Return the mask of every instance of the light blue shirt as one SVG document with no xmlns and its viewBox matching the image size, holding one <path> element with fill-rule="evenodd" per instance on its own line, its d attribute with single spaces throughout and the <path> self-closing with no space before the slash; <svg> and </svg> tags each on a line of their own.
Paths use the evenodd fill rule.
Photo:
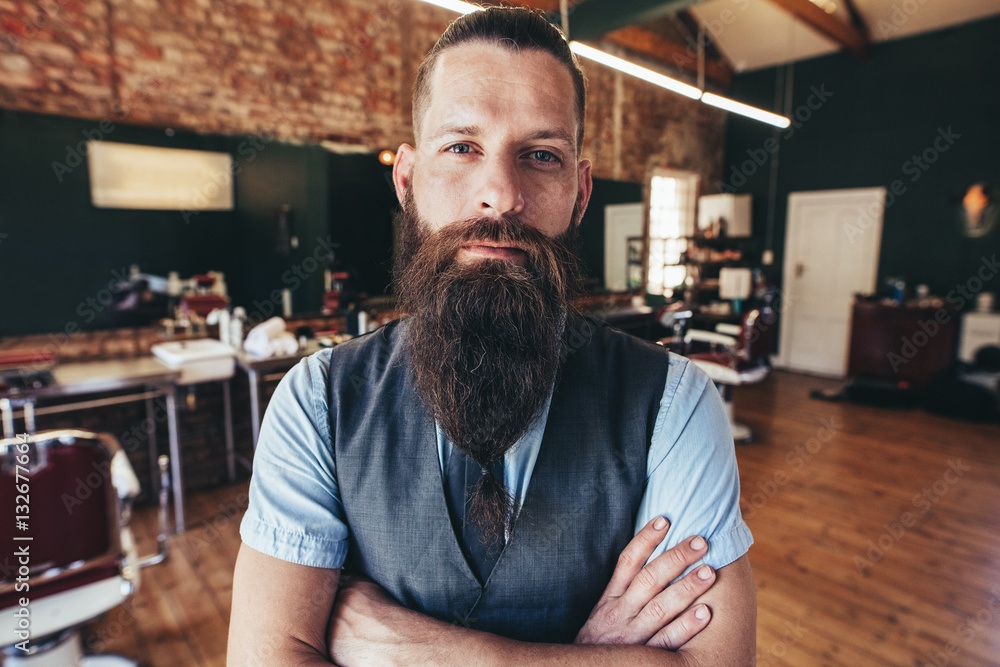
<svg viewBox="0 0 1000 667">
<path fill-rule="evenodd" d="M 241 525 L 241 537 L 248 546 L 279 559 L 316 567 L 341 568 L 347 556 L 349 530 L 339 495 L 327 403 L 330 350 L 323 350 L 301 361 L 282 380 L 271 399 L 262 424 L 255 454 L 249 505 Z M 706 374 L 685 358 L 670 353 L 667 379 L 654 426 L 647 460 L 646 485 L 634 527 L 636 532 L 656 516 L 665 516 L 672 523 L 665 540 L 654 552 L 651 559 L 690 536 L 701 535 L 709 542 L 709 550 L 702 562 L 719 569 L 746 553 L 753 541 L 739 509 L 739 480 L 733 440 L 722 400 Z M 509 491 L 523 503 L 540 447 L 549 408 L 548 403 L 536 423 L 504 457 L 504 478 Z M 443 475 L 452 446 L 438 427 L 436 436 Z"/>
</svg>

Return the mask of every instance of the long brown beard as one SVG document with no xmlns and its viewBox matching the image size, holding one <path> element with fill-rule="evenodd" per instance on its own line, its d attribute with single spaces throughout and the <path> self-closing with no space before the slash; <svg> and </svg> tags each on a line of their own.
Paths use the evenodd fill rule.
<svg viewBox="0 0 1000 667">
<path fill-rule="evenodd" d="M 571 299 L 579 284 L 579 271 L 575 251 L 577 211 L 566 233 L 554 239 L 515 219 L 478 219 L 450 224 L 429 235 L 418 215 L 409 190 L 398 217 L 402 239 L 395 263 L 396 288 L 403 306 L 412 316 L 409 334 L 410 359 L 418 393 L 449 439 L 485 470 L 513 446 L 535 421 L 556 380 Z M 477 524 L 486 543 L 509 530 L 517 507 L 501 481 L 485 473 L 470 497 L 466 517 Z M 472 241 L 491 241 L 524 249 L 524 266 L 503 260 L 455 261 L 461 246 Z"/>
</svg>

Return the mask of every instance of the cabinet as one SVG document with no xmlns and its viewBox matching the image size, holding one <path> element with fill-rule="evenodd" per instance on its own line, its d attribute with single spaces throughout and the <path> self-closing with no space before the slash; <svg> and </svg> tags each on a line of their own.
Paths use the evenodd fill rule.
<svg viewBox="0 0 1000 667">
<path fill-rule="evenodd" d="M 945 307 L 923 307 L 857 300 L 853 308 L 848 373 L 851 379 L 885 382 L 922 391 L 934 376 L 951 368 L 955 358 L 957 312 Z"/>
</svg>

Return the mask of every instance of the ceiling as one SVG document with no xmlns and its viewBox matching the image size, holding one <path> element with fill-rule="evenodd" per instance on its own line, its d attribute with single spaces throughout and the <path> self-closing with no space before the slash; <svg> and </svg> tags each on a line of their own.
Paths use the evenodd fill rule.
<svg viewBox="0 0 1000 667">
<path fill-rule="evenodd" d="M 784 64 L 845 50 L 863 61 L 885 41 L 933 31 L 1000 14 L 1000 0 L 704 0 L 568 0 L 569 38 L 601 46 L 668 73 L 685 73 L 690 80 L 698 70 L 698 33 L 705 33 L 705 77 L 724 86 L 732 82 L 734 74 Z M 560 24 L 560 0 L 519 0 L 523 4 L 549 13 L 554 23 Z"/>
</svg>

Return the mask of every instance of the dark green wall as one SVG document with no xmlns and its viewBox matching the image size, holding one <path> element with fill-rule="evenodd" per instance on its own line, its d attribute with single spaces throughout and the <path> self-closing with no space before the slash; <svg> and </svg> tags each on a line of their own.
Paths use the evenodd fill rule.
<svg viewBox="0 0 1000 667">
<path fill-rule="evenodd" d="M 381 164 L 373 155 L 331 155 L 328 174 L 331 231 L 335 242 L 339 243 L 338 256 L 345 265 L 352 268 L 358 290 L 373 295 L 387 293 L 391 279 L 391 265 L 393 242 L 393 216 L 397 206 L 397 200 L 391 178 L 392 167 Z"/>
<path fill-rule="evenodd" d="M 282 144 L 263 137 L 201 135 L 43 115 L 5 111 L 0 114 L 0 334 L 4 336 L 46 332 L 66 334 L 126 324 L 114 318 L 106 302 L 108 285 L 137 263 L 144 272 L 162 276 L 175 269 L 183 278 L 210 270 L 224 271 L 232 301 L 260 319 L 281 310 L 280 289 L 291 288 L 295 312 L 317 312 L 321 303 L 326 250 L 331 241 L 327 171 L 341 158 L 318 147 Z M 235 211 L 195 212 L 100 209 L 91 205 L 84 143 L 88 137 L 121 142 L 232 153 L 234 159 Z M 276 211 L 285 203 L 292 206 L 299 247 L 284 255 L 277 250 Z"/>
<path fill-rule="evenodd" d="M 330 235 L 326 177 L 329 153 L 318 146 L 299 146 L 270 142 L 259 148 L 251 144 L 238 144 L 234 157 L 237 173 L 234 180 L 238 231 L 231 249 L 237 256 L 239 271 L 235 284 L 231 281 L 230 296 L 235 304 L 244 306 L 251 321 L 259 321 L 282 312 L 281 289 L 289 289 L 292 293 L 293 312 L 319 312 L 322 303 L 323 275 L 330 246 L 334 243 Z M 281 251 L 278 247 L 278 210 L 285 205 L 291 206 L 291 232 L 298 240 L 298 247 Z"/>
<path fill-rule="evenodd" d="M 775 138 L 779 146 L 775 204 L 774 265 L 767 270 L 771 278 L 780 282 L 787 201 L 790 192 L 890 185 L 899 180 L 906 189 L 885 210 L 878 284 L 888 276 L 904 276 L 909 286 L 926 282 L 934 293 L 943 295 L 975 273 L 984 257 L 1000 252 L 1000 228 L 977 240 L 964 239 L 960 229 L 958 201 L 966 188 L 979 180 L 1000 184 L 1000 17 L 921 36 L 877 44 L 872 59 L 862 63 L 846 53 L 822 57 L 794 65 L 794 108 L 799 115 L 790 131 L 773 131 L 766 125 L 731 115 L 727 127 L 724 191 L 751 192 L 754 196 L 754 235 L 763 244 L 768 213 L 768 188 L 772 158 L 767 141 Z M 772 69 L 741 75 L 730 93 L 734 98 L 769 109 L 773 108 L 778 70 Z M 912 159 L 933 148 L 936 137 L 950 131 L 959 137 L 922 170 Z M 1000 291 L 999 281 L 989 290 Z"/>
<path fill-rule="evenodd" d="M 172 268 L 185 276 L 211 269 L 234 273 L 236 255 L 229 250 L 237 234 L 237 220 L 232 212 L 206 212 L 186 224 L 180 212 L 97 209 L 91 205 L 84 143 L 88 137 L 132 143 L 220 151 L 228 150 L 225 139 L 178 133 L 170 138 L 161 130 L 114 125 L 106 121 L 102 131 L 99 122 L 3 111 L 0 115 L 0 232 L 6 236 L 0 237 L 0 335 L 40 332 L 67 332 L 107 327 L 111 321 L 106 301 L 108 284 L 134 263 L 144 271 L 164 276 Z"/>
<path fill-rule="evenodd" d="M 605 242 L 604 221 L 605 205 L 643 202 L 643 186 L 638 183 L 600 179 L 595 179 L 590 201 L 581 224 L 579 238 L 580 256 L 585 276 L 593 284 L 603 285 L 604 277 L 604 264 Z"/>
</svg>

